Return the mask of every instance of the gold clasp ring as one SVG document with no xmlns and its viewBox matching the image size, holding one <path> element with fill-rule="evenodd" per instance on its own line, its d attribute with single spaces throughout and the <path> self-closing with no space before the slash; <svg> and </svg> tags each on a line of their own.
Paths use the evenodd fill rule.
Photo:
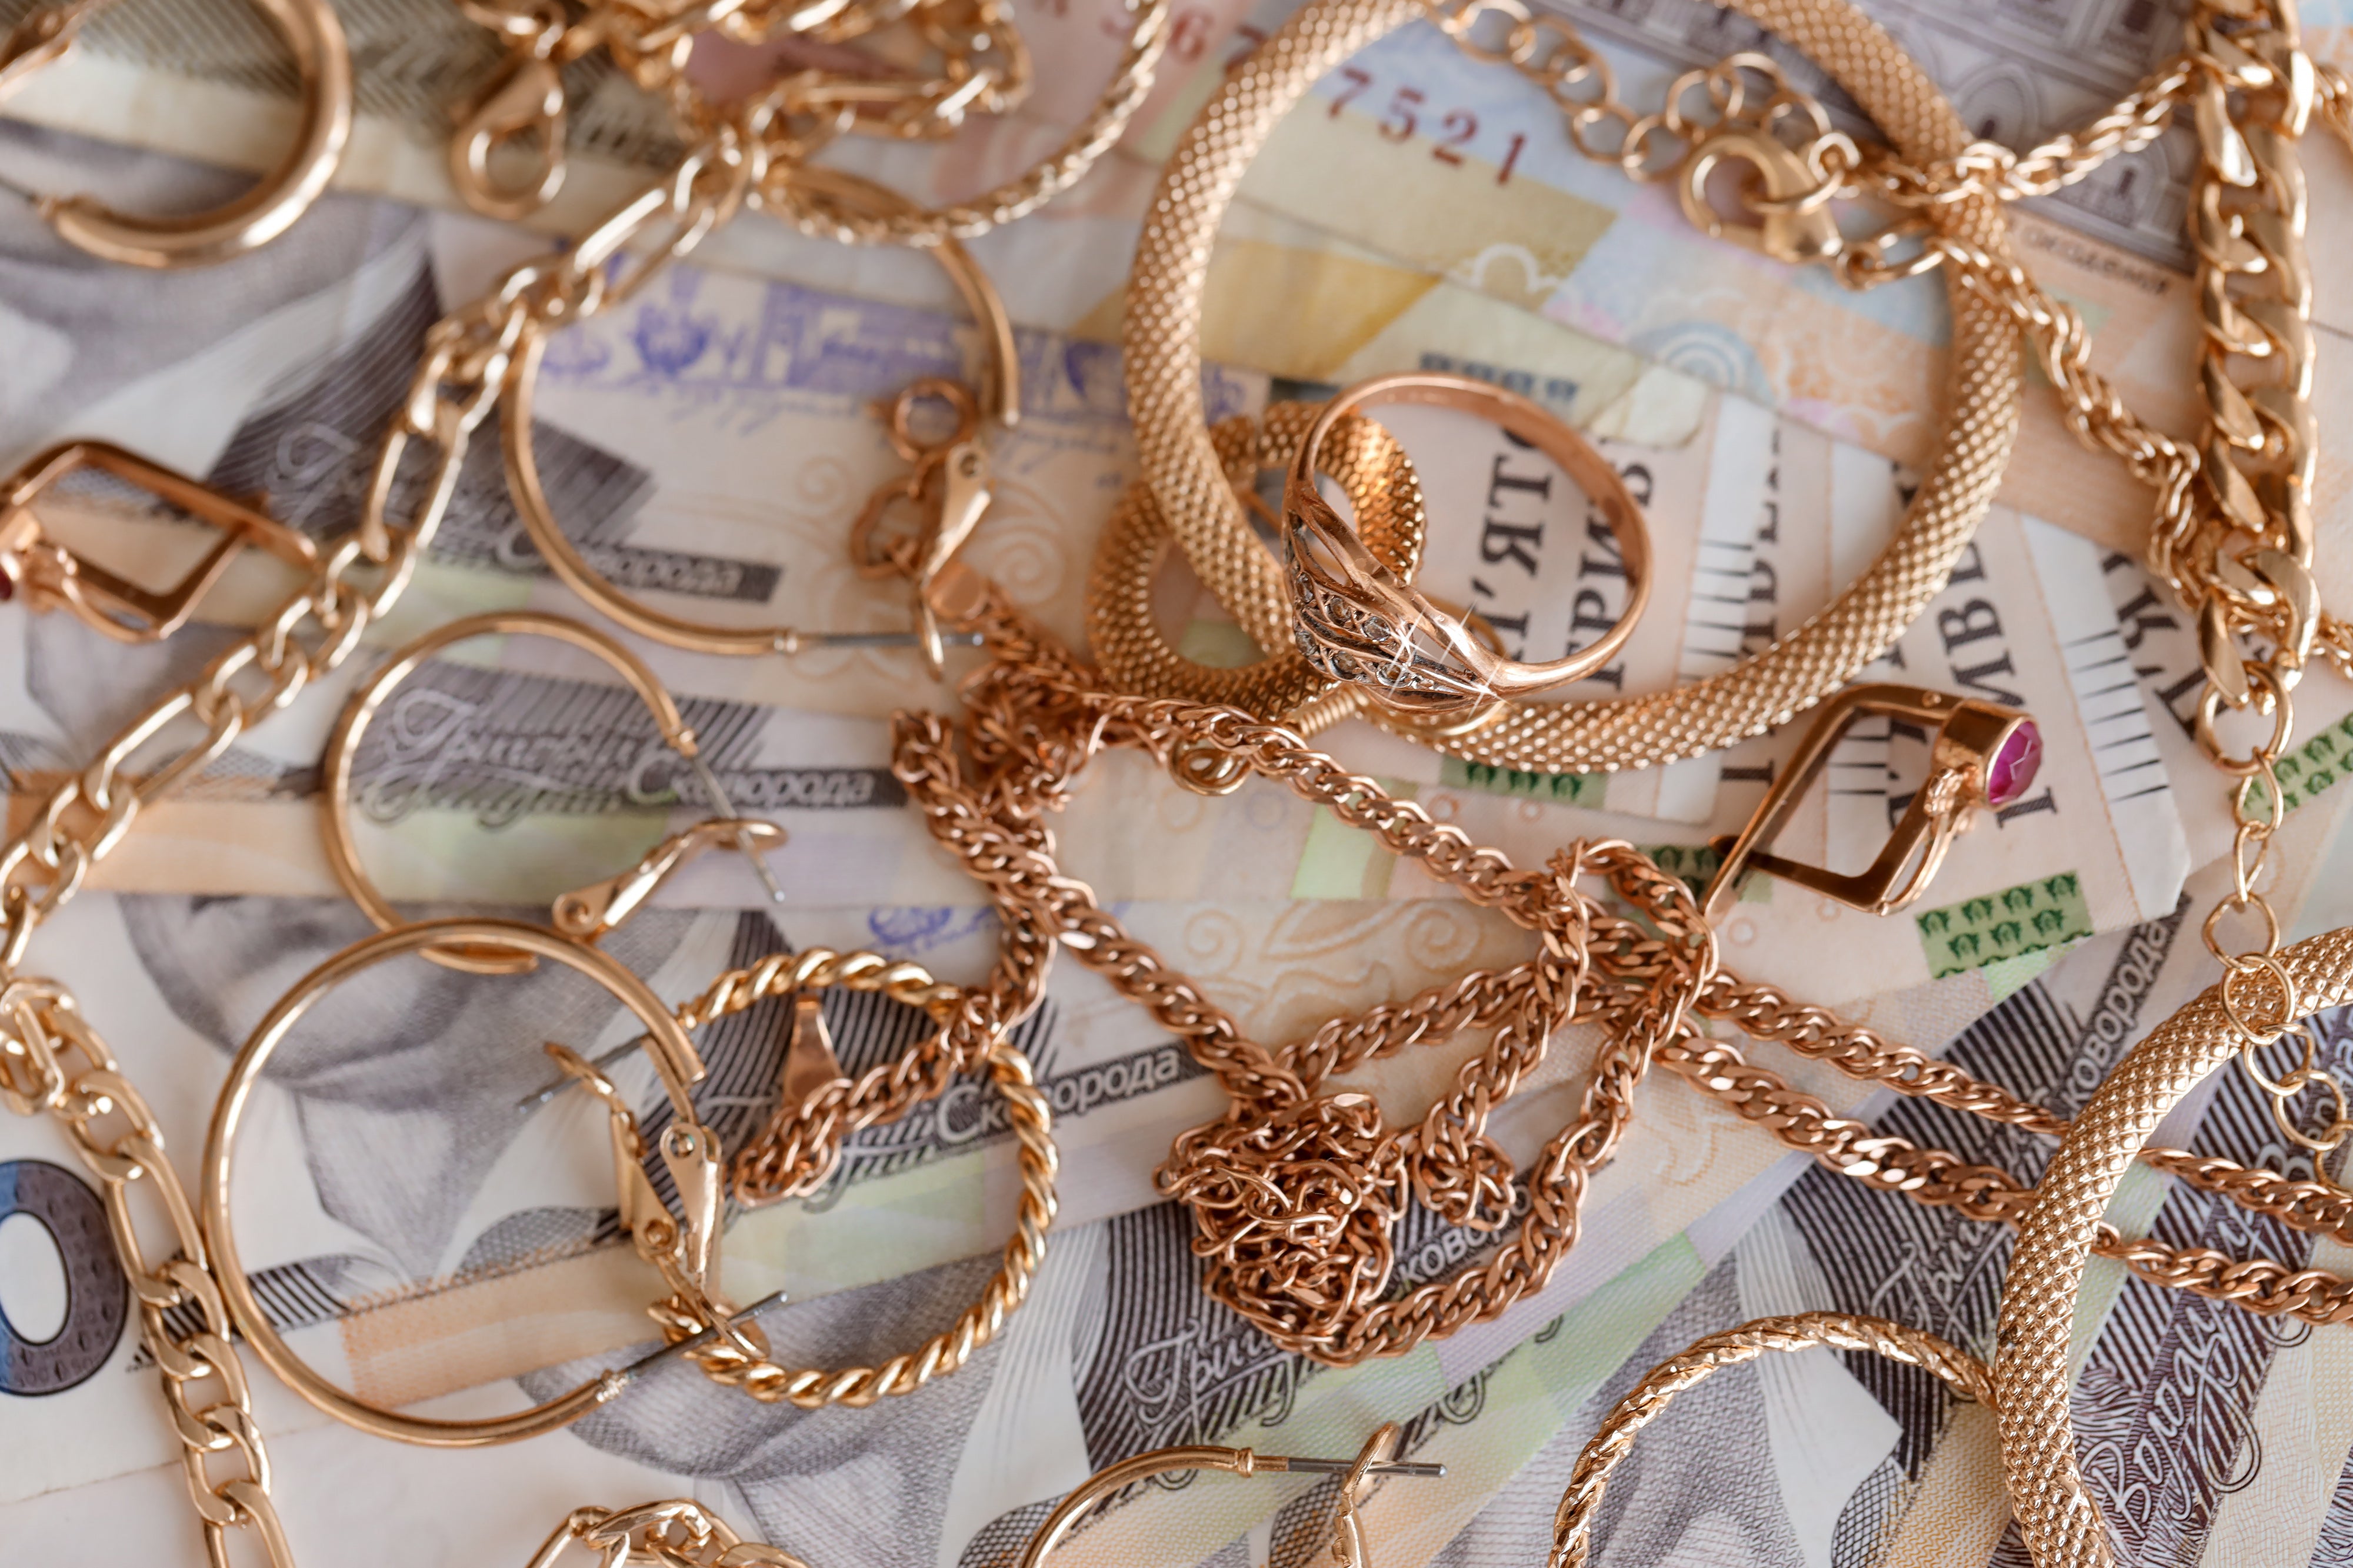
<svg viewBox="0 0 2353 1568">
<path fill-rule="evenodd" d="M 1795 264 L 1834 258 L 1845 244 L 1828 206 L 1841 182 L 1765 130 L 1739 122 L 1726 122 L 1708 132 L 1693 149 L 1684 165 L 1679 194 L 1687 219 L 1711 237 L 1733 240 L 1776 259 Z M 1709 196 L 1708 183 L 1718 165 L 1728 161 L 1746 165 L 1751 174 L 1741 182 L 1737 197 L 1743 208 L 1757 219 L 1753 224 L 1726 221 Z"/>
</svg>

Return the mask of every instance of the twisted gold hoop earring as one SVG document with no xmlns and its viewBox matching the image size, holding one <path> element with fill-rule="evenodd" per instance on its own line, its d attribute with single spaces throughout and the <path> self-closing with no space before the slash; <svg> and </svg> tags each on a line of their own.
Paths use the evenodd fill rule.
<svg viewBox="0 0 2353 1568">
<path fill-rule="evenodd" d="M 351 132 L 354 96 L 353 71 L 344 33 L 328 0 L 253 0 L 267 20 L 292 49 L 302 109 L 294 143 L 282 161 L 247 195 L 209 212 L 174 219 L 126 216 L 88 196 L 37 196 L 35 210 L 67 243 L 104 260 L 155 269 L 216 264 L 258 248 L 284 234 L 324 191 L 334 174 Z M 0 44 L 0 98 L 69 53 L 81 26 L 117 0 L 72 0 L 26 16 Z"/>
<path fill-rule="evenodd" d="M 396 689 L 436 653 L 480 635 L 526 635 L 550 638 L 591 654 L 614 669 L 651 712 L 664 740 L 692 768 L 717 815 L 664 840 L 621 875 L 559 895 L 551 908 L 555 929 L 578 941 L 593 943 L 630 918 L 676 868 L 711 847 L 729 846 L 745 855 L 776 902 L 784 897 L 764 857 L 785 841 L 785 831 L 771 822 L 736 816 L 675 702 L 644 662 L 609 636 L 566 617 L 532 611 L 505 611 L 459 617 L 407 644 L 353 694 L 339 721 L 321 763 L 323 778 L 322 828 L 331 869 L 345 892 L 382 931 L 404 923 L 365 870 L 352 830 L 353 771 L 358 752 L 375 717 Z M 482 974 L 520 973 L 534 968 L 535 959 L 502 942 L 481 950 L 440 943 L 424 950 L 424 957 L 444 967 Z"/>
<path fill-rule="evenodd" d="M 1641 1429 L 1662 1414 L 1672 1399 L 1718 1371 L 1747 1363 L 1768 1352 L 1791 1352 L 1823 1346 L 1878 1354 L 1931 1373 L 1964 1398 L 1992 1405 L 1992 1381 L 1983 1363 L 1936 1336 L 1885 1319 L 1841 1312 L 1819 1311 L 1757 1320 L 1704 1338 L 1655 1367 L 1613 1407 L 1580 1454 L 1556 1515 L 1554 1543 L 1546 1568 L 1585 1568 L 1590 1554 L 1590 1532 L 1615 1467 L 1626 1457 Z"/>
</svg>

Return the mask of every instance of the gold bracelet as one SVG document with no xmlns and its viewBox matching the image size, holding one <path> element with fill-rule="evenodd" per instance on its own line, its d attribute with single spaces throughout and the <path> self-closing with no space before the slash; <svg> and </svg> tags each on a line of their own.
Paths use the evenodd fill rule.
<svg viewBox="0 0 2353 1568">
<path fill-rule="evenodd" d="M 2006 1477 L 2021 1533 L 2040 1568 L 2105 1568 L 2115 1561 L 2096 1505 L 2084 1488 L 2071 1413 L 2068 1349 L 2087 1257 L 2097 1244 L 2116 1237 L 2103 1218 L 2124 1174 L 2163 1119 L 2213 1070 L 2278 1038 L 2307 1014 L 2353 1002 L 2353 928 L 2342 928 L 2292 945 L 2247 970 L 2235 969 L 2159 1026 L 2116 1066 L 2078 1116 L 2038 1185 L 2036 1202 L 2022 1222 L 2002 1298 L 1994 1373 Z M 2308 1270 L 2285 1281 L 2291 1294 L 2323 1290 L 2330 1277 Z M 2340 1090 L 2336 1100 L 2340 1124 L 2346 1112 Z"/>
<path fill-rule="evenodd" d="M 352 131 L 354 99 L 353 69 L 345 35 L 329 0 L 253 0 L 256 6 L 292 52 L 300 109 L 294 142 L 281 162 L 245 195 L 206 213 L 157 219 L 124 216 L 88 196 L 39 196 L 34 210 L 66 243 L 103 260 L 153 269 L 214 265 L 248 253 L 279 237 L 306 213 L 333 178 Z M 28 13 L 0 43 L 0 98 L 69 51 L 80 26 L 116 0 L 69 0 Z"/>
<path fill-rule="evenodd" d="M 1443 749 L 1472 761 L 1546 772 L 1595 772 L 1655 765 L 1725 746 L 1768 729 L 1826 696 L 1882 653 L 1938 591 L 1999 485 L 2017 427 L 2021 385 L 2018 324 L 1954 279 L 1947 433 L 1895 539 L 1876 563 L 1820 616 L 1727 671 L 1672 692 L 1578 704 L 1514 704 L 1484 727 L 1450 738 Z M 1430 13 L 1418 0 L 1324 0 L 1303 10 L 1235 71 L 1195 120 L 1169 163 L 1140 244 L 1127 306 L 1125 342 L 1130 406 L 1144 467 L 1167 523 L 1200 576 L 1262 648 L 1288 646 L 1292 616 L 1281 566 L 1251 534 L 1206 433 L 1199 381 L 1201 300 L 1216 231 L 1243 172 L 1281 118 L 1329 70 L 1378 37 Z M 1741 0 L 1737 8 L 1774 30 L 1831 72 L 1910 154 L 1926 157 L 1956 154 L 1971 141 L 1968 129 L 1914 61 L 1846 0 Z M 1968 193 L 1940 208 L 1938 222 L 1991 255 L 2006 257 L 2003 220 L 1990 196 Z M 1474 14 L 1449 26 L 1467 35 Z M 1796 245 L 1777 231 L 1766 242 Z M 1705 149 L 1704 126 L 1690 132 Z"/>
<path fill-rule="evenodd" d="M 600 1568 L 808 1568 L 802 1560 L 776 1547 L 743 1540 L 726 1521 L 693 1500 L 675 1499 L 644 1503 L 616 1510 L 592 1506 L 576 1509 L 554 1531 L 531 1559 L 526 1568 L 555 1568 L 574 1544 L 597 1556 Z"/>
</svg>

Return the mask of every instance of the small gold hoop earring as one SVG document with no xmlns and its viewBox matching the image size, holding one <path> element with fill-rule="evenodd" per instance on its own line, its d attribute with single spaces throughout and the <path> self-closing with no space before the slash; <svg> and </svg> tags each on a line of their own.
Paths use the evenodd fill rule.
<svg viewBox="0 0 2353 1568">
<path fill-rule="evenodd" d="M 640 978 L 601 952 L 558 933 L 514 921 L 470 918 L 427 921 L 377 933 L 332 955 L 300 980 L 261 1022 L 235 1059 L 210 1125 L 204 1162 L 202 1230 L 229 1315 L 254 1352 L 298 1394 L 330 1416 L 373 1435 L 430 1447 L 466 1447 L 506 1443 L 562 1427 L 614 1399 L 652 1366 L 723 1338 L 741 1338 L 745 1321 L 778 1298 L 771 1297 L 738 1313 L 717 1299 L 716 1238 L 723 1191 L 718 1138 L 697 1119 L 689 1091 L 704 1076 L 703 1063 L 682 1028 Z M 564 964 L 604 987 L 644 1026 L 644 1043 L 673 1111 L 657 1144 L 679 1193 L 681 1213 L 672 1215 L 644 1173 L 634 1116 L 601 1076 L 558 1046 L 549 1047 L 575 1076 L 587 1077 L 612 1107 L 622 1225 L 674 1292 L 682 1287 L 708 1309 L 703 1330 L 625 1367 L 604 1373 L 561 1396 L 512 1415 L 468 1421 L 408 1416 L 362 1400 L 329 1382 L 296 1355 L 265 1314 L 239 1259 L 229 1214 L 236 1137 L 250 1095 L 276 1050 L 309 1010 L 335 985 L 388 959 L 450 947 L 506 947 Z"/>
<path fill-rule="evenodd" d="M 733 847 L 748 858 L 776 902 L 784 899 L 764 856 L 783 844 L 786 834 L 774 823 L 737 816 L 672 699 L 644 662 L 607 635 L 570 618 L 532 611 L 484 613 L 454 620 L 403 647 L 352 696 L 330 740 L 321 766 L 324 778 L 322 829 L 330 866 L 343 889 L 381 931 L 393 931 L 404 922 L 364 869 L 352 829 L 353 766 L 362 741 L 393 690 L 436 653 L 477 636 L 537 635 L 594 655 L 617 672 L 650 711 L 666 742 L 690 764 L 716 815 L 661 841 L 636 865 L 618 876 L 559 895 L 551 908 L 554 929 L 575 941 L 593 943 L 630 918 L 682 864 L 712 847 Z M 534 958 L 501 942 L 483 949 L 439 944 L 423 951 L 426 958 L 447 968 L 481 974 L 520 974 L 536 966 Z"/>
<path fill-rule="evenodd" d="M 279 164 L 245 195 L 207 212 L 177 218 L 142 218 L 121 215 L 88 196 L 37 195 L 35 211 L 68 243 L 103 260 L 155 269 L 213 265 L 255 250 L 282 235 L 327 188 L 348 142 L 353 114 L 353 76 L 345 36 L 328 0 L 253 0 L 291 50 L 300 86 L 301 111 L 294 143 Z M 26 16 L 0 43 L 0 98 L 69 53 L 81 26 L 116 0 L 73 0 Z"/>
<path fill-rule="evenodd" d="M 907 398 L 892 405 L 886 419 L 894 443 L 917 468 L 908 480 L 888 480 L 867 504 L 870 513 L 902 493 L 926 515 L 900 567 L 913 582 L 913 627 L 910 632 L 825 633 L 784 626 L 731 628 L 707 626 L 652 609 L 628 595 L 586 560 L 557 522 L 538 468 L 532 435 L 534 388 L 550 334 L 543 325 L 527 324 L 512 360 L 501 398 L 502 441 L 512 498 L 534 544 L 557 577 L 605 617 L 642 637 L 688 651 L 726 657 L 790 656 L 807 648 L 917 646 L 934 679 L 940 675 L 945 642 L 931 598 L 932 586 L 984 515 L 992 497 L 986 438 L 988 426 L 1012 427 L 1019 416 L 1018 356 L 1009 316 L 987 275 L 955 239 L 944 238 L 925 249 L 939 261 L 981 328 L 986 368 L 970 400 L 971 424 L 934 447 L 911 442 L 906 429 Z M 791 184 L 862 205 L 883 216 L 922 211 L 913 203 L 880 185 L 839 170 L 795 170 Z M 871 531 L 871 517 L 860 521 L 860 536 Z"/>
<path fill-rule="evenodd" d="M 1303 1473 L 1342 1477 L 1333 1521 L 1332 1556 L 1335 1568 L 1370 1568 L 1358 1510 L 1364 1490 L 1375 1475 L 1442 1479 L 1446 1472 L 1443 1464 L 1398 1461 L 1394 1458 L 1399 1434 L 1395 1423 L 1385 1423 L 1374 1432 L 1353 1460 L 1259 1455 L 1250 1449 L 1205 1446 L 1173 1447 L 1149 1451 L 1104 1468 L 1070 1493 L 1041 1524 L 1025 1548 L 1016 1568 L 1040 1568 L 1049 1553 L 1072 1532 L 1084 1515 L 1103 1500 L 1136 1482 L 1176 1471 L 1216 1469 L 1248 1478 L 1261 1473 Z"/>
</svg>

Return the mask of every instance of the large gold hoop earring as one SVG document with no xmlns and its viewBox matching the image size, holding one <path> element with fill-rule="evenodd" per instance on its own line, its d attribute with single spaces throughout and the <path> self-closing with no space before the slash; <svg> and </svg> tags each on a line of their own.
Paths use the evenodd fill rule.
<svg viewBox="0 0 2353 1568">
<path fill-rule="evenodd" d="M 66 242 L 101 259 L 154 269 L 213 265 L 255 250 L 284 234 L 327 188 L 349 141 L 353 113 L 353 76 L 345 35 L 328 0 L 253 0 L 265 17 L 290 47 L 300 84 L 301 110 L 294 143 L 281 162 L 245 195 L 207 212 L 176 218 L 144 218 L 122 215 L 88 196 L 37 196 L 36 211 Z M 81 26 L 115 0 L 74 0 L 26 16 L 0 44 L 0 98 L 69 52 Z"/>
<path fill-rule="evenodd" d="M 941 672 L 943 638 L 929 596 L 934 581 L 978 523 L 991 500 L 985 435 L 989 426 L 1012 426 L 1019 417 L 1019 365 L 1011 321 L 991 280 L 956 239 L 945 237 L 926 249 L 942 266 L 981 329 L 986 366 L 971 402 L 969 424 L 939 448 L 923 451 L 913 480 L 936 482 L 935 513 L 903 568 L 913 583 L 913 629 L 907 633 L 820 632 L 787 626 L 731 627 L 707 626 L 653 609 L 630 596 L 587 561 L 558 525 L 537 464 L 532 433 L 533 394 L 549 332 L 538 325 L 527 326 L 512 360 L 501 398 L 501 425 L 510 492 L 533 542 L 556 577 L 605 617 L 647 638 L 691 652 L 727 657 L 789 656 L 809 647 L 917 645 L 935 679 Z M 789 184 L 887 215 L 922 210 L 887 188 L 839 170 L 796 169 Z M 903 441 L 903 399 L 891 418 L 894 443 Z M 899 488 L 887 485 L 877 501 Z"/>
<path fill-rule="evenodd" d="M 353 768 L 360 744 L 393 690 L 437 652 L 478 636 L 524 635 L 551 638 L 591 654 L 613 668 L 650 710 L 666 742 L 693 769 L 716 815 L 663 840 L 621 875 L 559 895 L 551 909 L 555 930 L 582 942 L 596 942 L 631 916 L 677 868 L 712 847 L 731 846 L 746 856 L 776 902 L 784 897 L 765 862 L 764 853 L 783 844 L 786 834 L 771 822 L 737 817 L 674 701 L 645 663 L 608 635 L 566 617 L 530 611 L 508 611 L 460 617 L 406 645 L 353 694 L 322 756 L 322 834 L 331 868 L 345 892 L 382 931 L 400 927 L 404 921 L 365 870 L 352 829 Z M 443 967 L 485 974 L 525 973 L 536 960 L 503 942 L 486 948 L 443 944 L 424 950 L 423 956 Z"/>
<path fill-rule="evenodd" d="M 717 1340 L 742 1336 L 742 1323 L 767 1303 L 736 1313 L 716 1300 L 716 1239 L 724 1182 L 717 1140 L 696 1116 L 690 1092 L 705 1069 L 684 1030 L 640 978 L 602 952 L 560 934 L 515 921 L 457 919 L 420 922 L 366 938 L 332 956 L 302 977 L 261 1022 L 234 1061 L 211 1122 L 203 1165 L 202 1232 L 227 1311 L 249 1345 L 292 1390 L 322 1413 L 373 1435 L 430 1447 L 470 1447 L 511 1442 L 565 1426 L 616 1398 L 645 1370 Z M 597 1070 L 558 1047 L 549 1047 L 569 1072 L 591 1084 L 611 1107 L 622 1225 L 674 1291 L 683 1287 L 710 1309 L 703 1330 L 627 1366 L 602 1373 L 565 1394 L 517 1414 L 463 1421 L 411 1416 L 367 1402 L 336 1386 L 297 1356 L 265 1313 L 238 1256 L 229 1212 L 236 1141 L 248 1099 L 278 1047 L 311 1007 L 338 984 L 388 959 L 452 945 L 505 946 L 564 964 L 604 987 L 645 1026 L 644 1044 L 674 1113 L 657 1145 L 678 1189 L 681 1212 L 673 1215 L 644 1174 L 634 1117 Z"/>
</svg>

